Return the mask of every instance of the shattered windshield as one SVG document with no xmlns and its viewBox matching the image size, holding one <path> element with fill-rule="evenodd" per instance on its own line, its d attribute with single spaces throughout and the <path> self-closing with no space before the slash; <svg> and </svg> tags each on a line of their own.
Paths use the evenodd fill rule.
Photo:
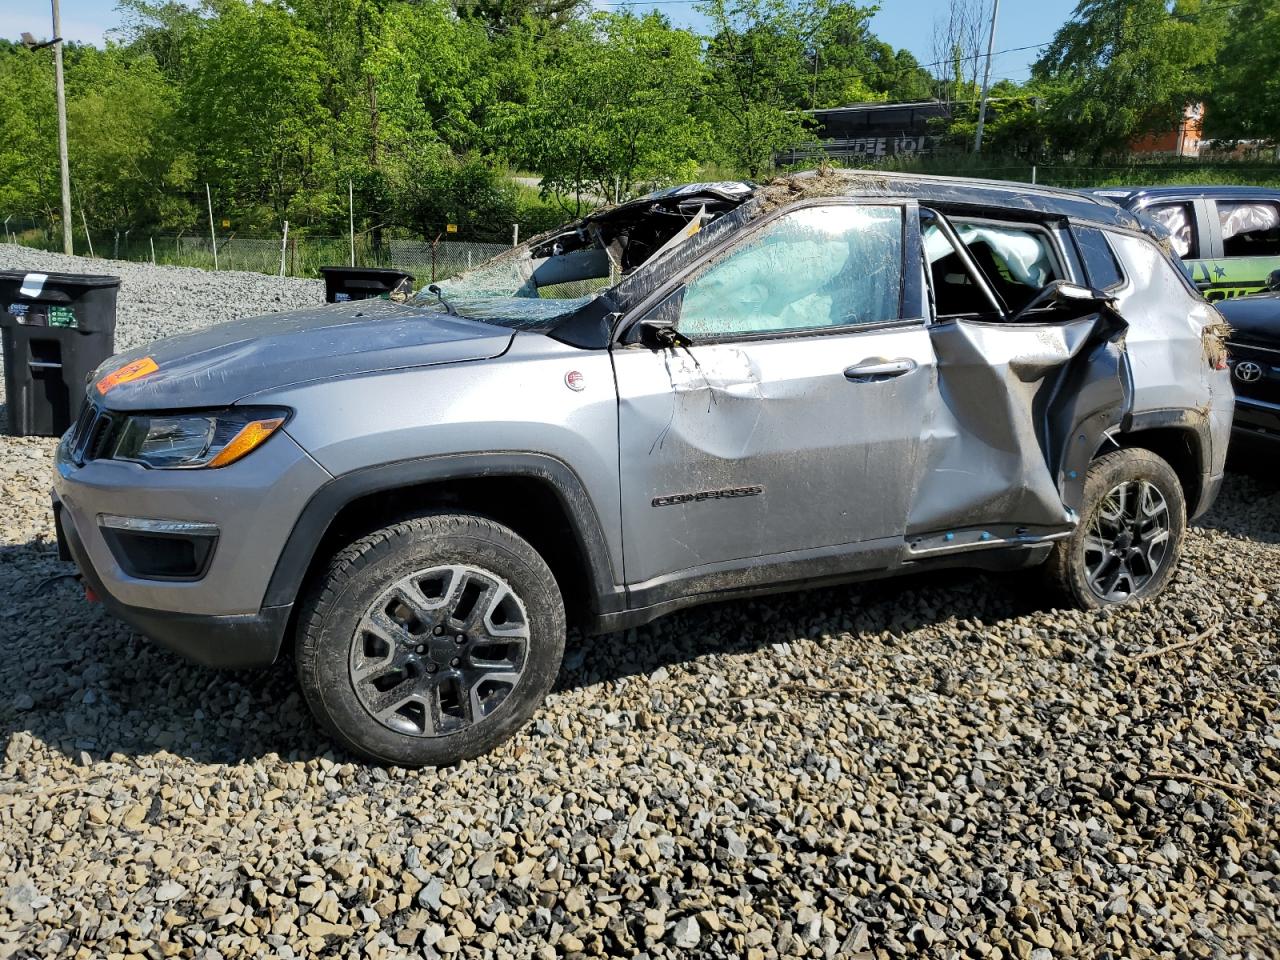
<svg viewBox="0 0 1280 960">
<path fill-rule="evenodd" d="M 447 310 L 464 317 L 518 329 L 538 329 L 575 312 L 587 304 L 609 285 L 609 274 L 595 279 L 594 290 L 587 287 L 589 280 L 538 286 L 535 275 L 548 258 L 532 258 L 527 250 L 517 249 L 458 276 L 421 289 L 413 298 L 417 306 Z M 434 285 L 439 292 L 431 290 Z"/>
<path fill-rule="evenodd" d="M 461 316 L 518 329 L 543 329 L 577 312 L 646 263 L 665 257 L 750 196 L 753 188 L 747 185 L 715 183 L 670 188 L 598 213 L 527 242 L 455 277 L 422 288 L 413 298 L 414 304 L 422 308 L 448 310 Z"/>
</svg>

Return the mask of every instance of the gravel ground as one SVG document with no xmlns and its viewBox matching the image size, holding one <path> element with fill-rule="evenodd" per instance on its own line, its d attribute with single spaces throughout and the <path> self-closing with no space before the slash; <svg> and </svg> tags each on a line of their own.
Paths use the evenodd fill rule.
<svg viewBox="0 0 1280 960">
<path fill-rule="evenodd" d="M 18 270 L 113 275 L 121 278 L 115 347 L 119 352 L 149 343 L 154 339 L 237 318 L 292 309 L 323 303 L 324 285 L 322 280 L 274 277 L 256 273 L 228 271 L 214 272 L 189 267 L 159 266 L 124 261 L 72 257 L 16 245 L 0 244 L 0 270 Z"/>
<path fill-rule="evenodd" d="M 86 602 L 55 553 L 46 493 L 53 440 L 0 437 L 0 676 L 0 956 L 137 957 L 667 956 L 762 957 L 1280 957 L 1280 614 L 1280 491 L 1273 466 L 1230 476 L 1215 511 L 1191 531 L 1175 586 L 1155 604 L 1100 616 L 1046 608 L 1030 579 L 952 573 L 696 609 L 632 632 L 571 644 L 560 683 L 535 723 L 492 755 L 447 771 L 380 770 L 337 755 L 312 724 L 287 667 L 253 673 L 210 673 L 154 648 Z M 191 303 L 235 297 L 235 312 L 276 309 L 315 296 L 298 281 L 144 268 L 122 264 L 122 345 L 160 331 L 178 301 L 177 326 L 197 322 Z M 23 252 L 23 265 L 62 260 Z M 13 248 L 0 248 L 0 267 L 14 263 Z"/>
</svg>

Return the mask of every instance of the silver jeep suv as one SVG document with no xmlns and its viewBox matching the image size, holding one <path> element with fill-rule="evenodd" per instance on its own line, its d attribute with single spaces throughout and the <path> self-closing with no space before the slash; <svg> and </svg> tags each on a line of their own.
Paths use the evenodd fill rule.
<svg viewBox="0 0 1280 960">
<path fill-rule="evenodd" d="M 360 301 L 218 325 L 115 357 L 96 372 L 88 403 L 59 446 L 53 499 L 61 540 L 106 608 L 151 638 L 205 664 L 240 667 L 271 664 L 288 644 L 314 713 L 350 751 L 402 765 L 449 763 L 490 750 L 525 723 L 554 683 L 570 618 L 601 635 L 698 602 L 948 566 L 1014 569 L 1039 564 L 1061 600 L 1091 609 L 1155 596 L 1172 578 L 1187 522 L 1210 507 L 1220 483 L 1233 407 L 1218 316 L 1186 280 L 1152 227 L 1111 204 L 1073 193 L 1006 183 L 820 171 L 756 184 L 708 183 L 671 188 L 587 217 L 402 302 Z"/>
</svg>

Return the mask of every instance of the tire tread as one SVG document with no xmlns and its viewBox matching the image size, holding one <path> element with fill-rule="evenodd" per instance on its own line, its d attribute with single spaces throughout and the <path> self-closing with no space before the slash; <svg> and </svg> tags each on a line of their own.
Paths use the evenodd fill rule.
<svg viewBox="0 0 1280 960">
<path fill-rule="evenodd" d="M 489 545 L 496 544 L 509 551 L 532 570 L 538 573 L 555 594 L 557 621 L 547 626 L 563 640 L 564 612 L 554 577 L 543 559 L 531 545 L 506 526 L 479 515 L 454 513 L 429 513 L 401 520 L 362 536 L 334 554 L 306 596 L 296 626 L 295 661 L 299 684 L 317 720 L 329 735 L 350 752 L 384 762 L 402 763 L 399 759 L 381 756 L 353 740 L 334 722 L 327 709 L 318 708 L 316 701 L 324 702 L 324 685 L 320 676 L 322 626 L 326 616 L 338 602 L 347 587 L 364 569 L 377 560 L 399 540 L 413 541 L 448 537 L 470 539 Z"/>
<path fill-rule="evenodd" d="M 1176 552 L 1167 570 L 1176 563 L 1185 531 L 1185 501 L 1180 483 L 1170 464 L 1153 452 L 1141 447 L 1125 447 L 1107 453 L 1095 459 L 1089 466 L 1084 486 L 1081 525 L 1086 521 L 1094 506 L 1106 491 L 1101 489 L 1108 482 L 1105 478 L 1117 464 L 1144 465 L 1158 473 L 1166 473 L 1174 482 L 1172 486 L 1173 501 L 1168 507 L 1179 511 L 1178 523 L 1174 531 L 1175 541 L 1170 548 Z M 1056 598 L 1068 605 L 1088 609 L 1097 609 L 1105 604 L 1081 593 L 1076 584 L 1073 554 L 1077 543 L 1076 532 L 1072 536 L 1057 542 L 1043 568 L 1046 585 Z"/>
</svg>

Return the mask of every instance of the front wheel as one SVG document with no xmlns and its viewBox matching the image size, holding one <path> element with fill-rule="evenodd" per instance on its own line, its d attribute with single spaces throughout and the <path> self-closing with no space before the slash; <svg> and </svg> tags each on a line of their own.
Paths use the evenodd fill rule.
<svg viewBox="0 0 1280 960">
<path fill-rule="evenodd" d="M 334 556 L 299 617 L 296 661 L 300 686 L 314 714 L 347 749 L 375 760 L 407 766 L 448 765 L 486 752 L 508 738 L 528 720 L 547 695 L 558 672 L 565 640 L 565 613 L 554 576 L 537 552 L 510 529 L 484 518 L 468 515 L 432 515 L 397 523 L 366 536 Z"/>
<path fill-rule="evenodd" d="M 1080 523 L 1070 537 L 1056 543 L 1045 570 L 1052 586 L 1063 599 L 1086 610 L 1140 601 L 1159 594 L 1168 585 L 1176 567 L 1186 529 L 1185 501 L 1179 479 L 1165 460 L 1145 449 L 1128 447 L 1108 454 L 1091 463 L 1086 477 Z"/>
</svg>

